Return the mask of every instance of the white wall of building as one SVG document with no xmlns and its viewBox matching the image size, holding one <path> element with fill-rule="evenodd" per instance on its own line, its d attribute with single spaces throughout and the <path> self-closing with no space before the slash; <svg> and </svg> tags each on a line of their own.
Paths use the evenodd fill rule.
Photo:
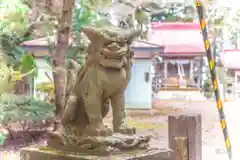
<svg viewBox="0 0 240 160">
<path fill-rule="evenodd" d="M 150 59 L 135 59 L 134 62 L 132 69 L 132 76 L 128 86 L 125 93 L 125 98 L 126 108 L 137 109 L 151 109 L 152 107 L 152 78 L 151 74 L 152 62 Z M 145 81 L 145 76 L 148 72 L 149 76 L 149 80 L 147 81 Z"/>
<path fill-rule="evenodd" d="M 36 85 L 44 82 L 50 82 L 49 77 L 48 79 L 48 75 L 47 77 L 48 74 L 50 78 L 53 79 L 52 72 L 52 67 L 43 59 L 38 58 L 36 61 L 36 63 L 38 70 L 38 74 L 36 78 L 34 80 L 34 88 L 36 88 Z M 37 95 L 36 89 L 34 89 L 34 97 L 38 98 L 43 99 L 43 96 L 45 95 L 40 95 L 40 97 L 38 96 Z M 47 73 L 47 76 L 46 74 Z"/>
</svg>

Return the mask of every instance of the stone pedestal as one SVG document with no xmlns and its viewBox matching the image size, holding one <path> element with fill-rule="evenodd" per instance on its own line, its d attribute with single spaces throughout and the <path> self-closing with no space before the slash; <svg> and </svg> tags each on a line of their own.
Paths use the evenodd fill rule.
<svg viewBox="0 0 240 160">
<path fill-rule="evenodd" d="M 66 153 L 59 151 L 51 149 L 45 148 L 47 147 L 41 148 L 30 147 L 28 148 L 23 148 L 20 153 L 21 159 L 22 160 L 169 160 L 170 156 L 169 151 L 164 149 L 151 149 L 135 150 L 124 152 L 117 154 L 106 156 L 95 156 L 80 154 Z"/>
</svg>

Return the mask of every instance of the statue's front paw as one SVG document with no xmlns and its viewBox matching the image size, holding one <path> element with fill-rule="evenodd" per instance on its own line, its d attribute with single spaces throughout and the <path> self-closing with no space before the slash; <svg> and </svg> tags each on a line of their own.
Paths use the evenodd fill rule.
<svg viewBox="0 0 240 160">
<path fill-rule="evenodd" d="M 134 127 L 130 127 L 125 124 L 122 125 L 121 125 L 117 128 L 114 129 L 115 134 L 116 133 L 129 134 L 131 135 L 132 134 L 136 134 L 136 128 Z"/>
</svg>

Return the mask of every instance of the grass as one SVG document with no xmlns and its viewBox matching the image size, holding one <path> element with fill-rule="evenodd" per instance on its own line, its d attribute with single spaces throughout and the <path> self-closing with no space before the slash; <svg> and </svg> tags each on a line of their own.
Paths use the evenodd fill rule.
<svg viewBox="0 0 240 160">
<path fill-rule="evenodd" d="M 153 129 L 158 129 L 165 128 L 167 125 L 164 123 L 158 123 L 150 122 L 152 123 L 148 122 L 138 121 L 134 119 L 129 119 L 127 122 L 127 123 L 130 127 L 134 127 L 139 131 L 141 131 Z"/>
</svg>

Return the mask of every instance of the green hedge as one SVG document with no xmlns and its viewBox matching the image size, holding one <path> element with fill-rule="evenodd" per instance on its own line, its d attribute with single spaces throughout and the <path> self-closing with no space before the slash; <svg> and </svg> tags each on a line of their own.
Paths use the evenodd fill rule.
<svg viewBox="0 0 240 160">
<path fill-rule="evenodd" d="M 44 102 L 46 101 L 35 100 L 34 98 L 30 97 L 23 96 L 9 95 L 2 95 L 0 98 L 0 123 L 5 124 L 12 121 L 27 120 L 42 120 L 44 119 L 53 117 L 55 108 L 54 105 Z"/>
<path fill-rule="evenodd" d="M 31 121 L 40 121 L 53 118 L 55 109 L 54 105 L 47 103 L 44 101 L 37 100 L 32 97 L 21 96 L 11 95 L 4 95 L 0 96 L 0 124 L 4 127 L 6 127 L 9 123 L 13 122 L 26 121 L 30 120 Z M 0 145 L 4 143 L 4 141 L 8 135 L 2 131 L 0 129 Z"/>
</svg>

